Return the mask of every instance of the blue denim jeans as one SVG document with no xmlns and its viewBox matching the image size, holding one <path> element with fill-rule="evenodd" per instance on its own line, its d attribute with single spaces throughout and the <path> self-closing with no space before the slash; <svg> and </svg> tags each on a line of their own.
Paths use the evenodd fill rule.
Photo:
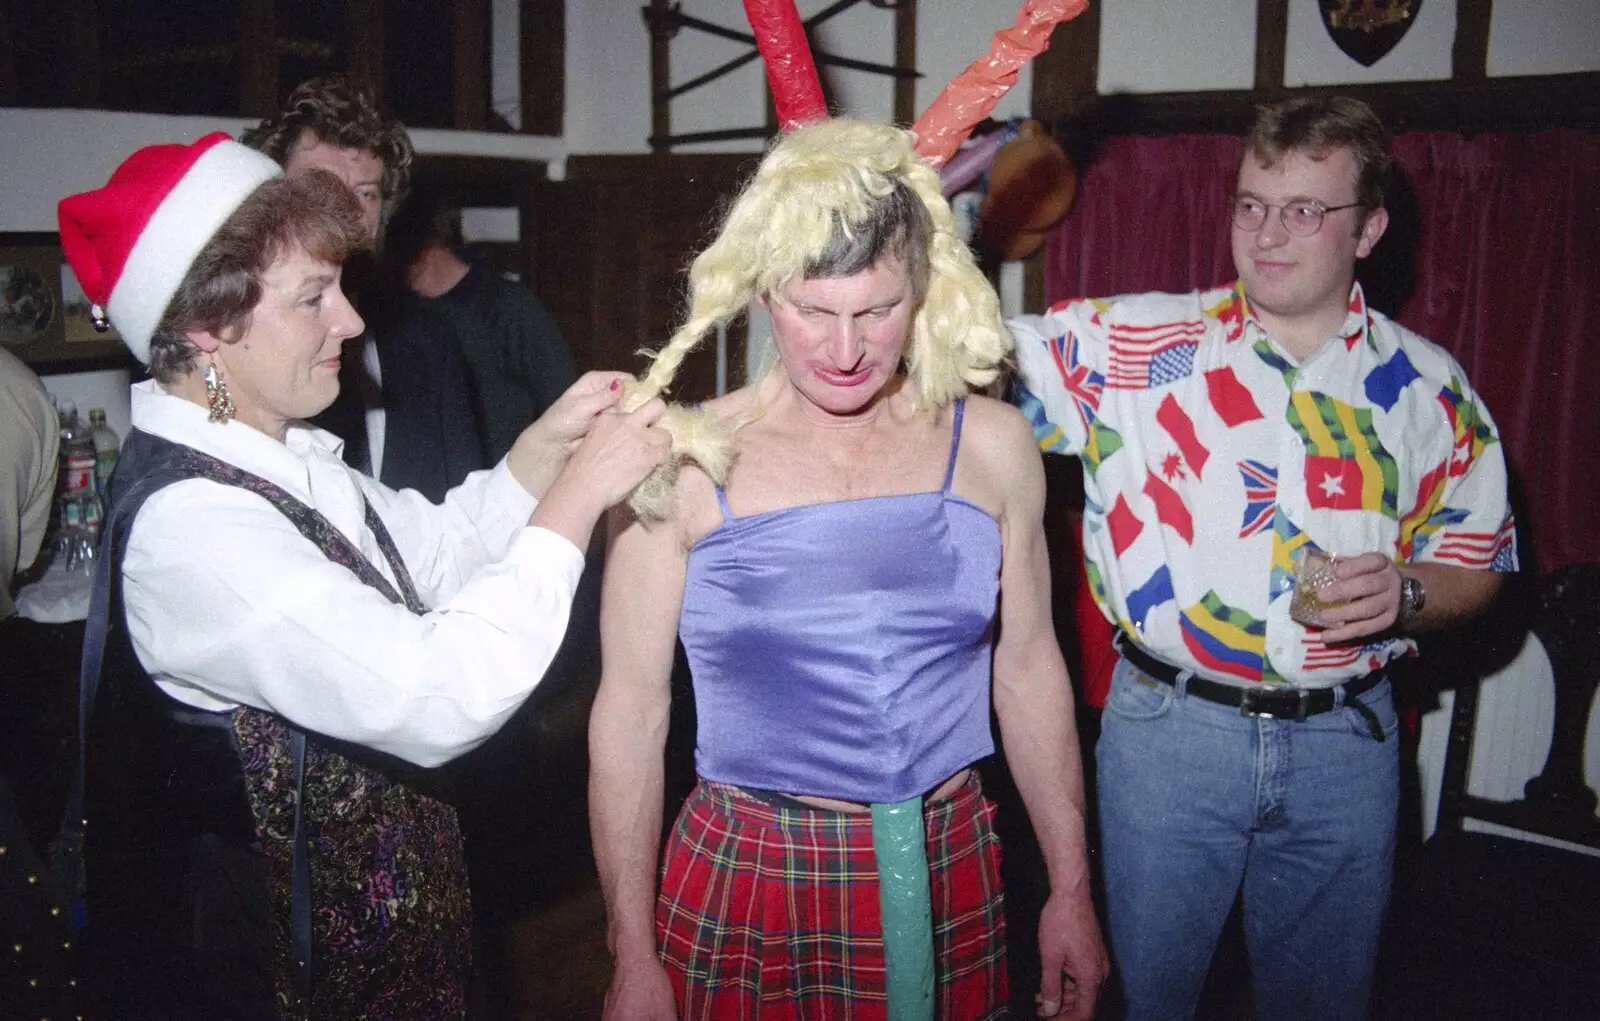
<svg viewBox="0 0 1600 1021">
<path fill-rule="evenodd" d="M 1124 988 L 1129 1021 L 1191 1020 L 1221 931 L 1242 883 L 1244 928 L 1251 967 L 1257 1021 L 1339 1021 L 1367 1017 L 1380 931 L 1390 888 L 1398 802 L 1397 720 L 1387 680 L 1360 696 L 1385 734 L 1379 742 L 1362 712 L 1346 706 L 1299 721 L 1244 717 L 1239 710 L 1187 695 L 1187 674 L 1175 687 L 1153 680 L 1123 659 L 1114 674 L 1097 747 L 1097 782 L 1112 955 Z"/>
</svg>

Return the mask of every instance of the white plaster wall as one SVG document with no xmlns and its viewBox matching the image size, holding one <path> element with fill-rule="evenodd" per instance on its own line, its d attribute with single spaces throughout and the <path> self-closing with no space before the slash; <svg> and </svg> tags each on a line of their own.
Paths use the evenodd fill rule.
<svg viewBox="0 0 1600 1021">
<path fill-rule="evenodd" d="M 1540 75 L 1600 70 L 1600 0 L 1495 0 L 1492 10 L 1487 66 L 1489 76 Z"/>
<path fill-rule="evenodd" d="M 1364 83 L 1448 79 L 1451 75 L 1456 12 L 1454 3 L 1431 0 L 1418 8 L 1413 25 L 1392 51 L 1371 67 L 1364 67 L 1337 48 L 1322 22 L 1317 4 L 1303 0 L 1289 5 L 1284 81 L 1286 86 L 1359 84 Z"/>
<path fill-rule="evenodd" d="M 67 195 L 100 187 L 123 159 L 140 147 L 161 142 L 191 141 L 216 130 L 236 134 L 248 123 L 240 119 L 152 115 L 73 110 L 0 108 L 0 231 L 57 231 L 56 204 Z"/>
<path fill-rule="evenodd" d="M 679 134 L 764 126 L 764 68 L 758 59 L 721 78 L 673 99 L 670 109 L 671 133 Z M 750 50 L 748 45 L 684 27 L 670 43 L 670 82 L 676 87 Z M 749 31 L 741 3 L 736 0 L 690 0 L 682 6 L 685 14 L 738 31 Z M 675 151 L 704 152 L 758 151 L 763 143 L 758 139 L 706 143 L 675 147 Z M 634 30 L 647 40 L 642 20 Z M 646 91 L 644 102 L 648 113 L 649 99 Z"/>
<path fill-rule="evenodd" d="M 518 0 L 492 0 L 491 10 L 490 81 L 490 107 L 515 127 L 520 128 L 522 119 L 520 52 L 520 5 Z"/>
<path fill-rule="evenodd" d="M 641 14 L 642 0 L 569 0 L 566 6 L 566 90 L 564 106 L 565 138 L 570 152 L 588 154 L 640 153 L 649 151 L 647 140 L 650 129 L 650 44 Z"/>
<path fill-rule="evenodd" d="M 128 373 L 119 369 L 99 372 L 57 374 L 42 377 L 41 381 L 58 406 L 67 401 L 74 402 L 80 420 L 87 422 L 91 410 L 99 408 L 106 411 L 108 425 L 118 434 L 119 440 L 126 440 L 130 427 L 130 382 Z"/>
<path fill-rule="evenodd" d="M 1153 93 L 1245 89 L 1253 87 L 1257 0 L 1209 0 L 1200 13 L 1199 5 L 1168 0 L 1108 0 L 1102 5 L 1098 92 Z"/>
<path fill-rule="evenodd" d="M 1166 0 L 1103 0 L 1098 89 L 1102 92 L 1178 92 L 1249 88 L 1253 84 L 1256 7 L 1254 0 L 1209 0 L 1204 4 Z M 1369 69 L 1346 57 L 1330 40 L 1312 0 L 1298 0 L 1289 7 L 1284 83 L 1290 87 L 1449 79 L 1456 18 L 1455 4 L 1446 0 L 1431 0 L 1419 9 L 1417 21 L 1393 51 Z M 1490 77 L 1600 71 L 1600 0 L 1496 0 L 1493 6 L 1487 66 Z M 1010 7 L 1009 3 L 972 3 L 973 9 Z"/>
<path fill-rule="evenodd" d="M 894 12 L 866 4 L 858 4 L 855 8 L 835 16 L 818 29 L 815 40 L 816 49 L 843 57 L 887 65 L 893 63 L 894 45 Z M 818 66 L 825 92 L 835 111 L 869 119 L 886 121 L 893 119 L 893 78 L 855 70 Z M 795 6 L 803 19 L 828 6 L 826 0 L 800 0 Z M 918 23 L 930 14 L 919 4 Z"/>
</svg>

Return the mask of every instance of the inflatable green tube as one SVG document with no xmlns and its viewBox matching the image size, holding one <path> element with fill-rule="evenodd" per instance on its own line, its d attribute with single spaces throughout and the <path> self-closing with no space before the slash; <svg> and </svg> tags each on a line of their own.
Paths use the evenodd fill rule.
<svg viewBox="0 0 1600 1021">
<path fill-rule="evenodd" d="M 874 849 L 878 866 L 888 1008 L 888 1021 L 932 1021 L 934 1014 L 934 960 L 929 869 L 926 854 L 921 796 L 893 804 L 874 803 L 871 807 Z"/>
</svg>

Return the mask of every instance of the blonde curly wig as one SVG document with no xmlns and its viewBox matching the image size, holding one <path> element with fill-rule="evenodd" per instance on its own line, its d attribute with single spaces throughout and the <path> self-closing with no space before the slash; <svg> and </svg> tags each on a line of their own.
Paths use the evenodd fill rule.
<svg viewBox="0 0 1600 1021">
<path fill-rule="evenodd" d="M 859 234 L 900 188 L 911 191 L 926 210 L 930 236 L 926 239 L 927 277 L 905 359 L 919 406 L 935 409 L 995 380 L 1011 350 L 1011 337 L 1002 323 L 997 296 L 958 234 L 955 218 L 942 194 L 939 176 L 913 149 L 914 135 L 891 125 L 835 117 L 801 129 L 776 141 L 733 205 L 717 238 L 693 261 L 689 276 L 689 308 L 686 320 L 654 358 L 651 368 L 630 390 L 628 407 L 635 407 L 668 390 L 685 356 L 719 325 L 742 315 L 752 298 L 769 297 L 791 282 L 815 275 L 824 254 Z M 674 458 L 665 476 L 650 480 L 629 500 L 636 513 L 655 518 L 668 511 L 669 482 L 685 459 L 697 462 L 723 483 L 733 428 L 701 429 L 693 446 L 681 442 L 674 426 Z"/>
</svg>

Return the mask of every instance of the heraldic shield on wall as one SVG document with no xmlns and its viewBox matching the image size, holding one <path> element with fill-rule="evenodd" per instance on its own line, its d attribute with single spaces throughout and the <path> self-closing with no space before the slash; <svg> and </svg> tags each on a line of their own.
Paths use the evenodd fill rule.
<svg viewBox="0 0 1600 1021">
<path fill-rule="evenodd" d="M 1321 18 L 1330 36 L 1339 49 L 1364 66 L 1371 66 L 1394 49 L 1415 21 L 1423 0 L 1319 0 Z"/>
</svg>

